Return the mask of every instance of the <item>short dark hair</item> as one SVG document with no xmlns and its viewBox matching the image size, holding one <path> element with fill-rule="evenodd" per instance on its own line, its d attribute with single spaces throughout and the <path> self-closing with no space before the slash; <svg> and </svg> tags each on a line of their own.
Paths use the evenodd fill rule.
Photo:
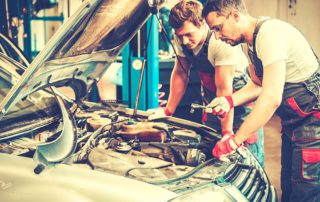
<svg viewBox="0 0 320 202">
<path fill-rule="evenodd" d="M 204 22 L 204 20 L 201 14 L 202 10 L 203 7 L 201 3 L 195 0 L 183 0 L 176 4 L 171 10 L 169 17 L 169 22 L 170 26 L 176 29 L 181 27 L 185 21 L 189 21 L 193 23 L 196 27 L 200 27 Z"/>
<path fill-rule="evenodd" d="M 205 17 L 211 12 L 216 12 L 220 15 L 225 15 L 231 11 L 231 9 L 236 9 L 241 12 L 245 14 L 247 13 L 247 11 L 243 2 L 243 0 L 207 0 L 202 11 L 202 16 Z"/>
</svg>

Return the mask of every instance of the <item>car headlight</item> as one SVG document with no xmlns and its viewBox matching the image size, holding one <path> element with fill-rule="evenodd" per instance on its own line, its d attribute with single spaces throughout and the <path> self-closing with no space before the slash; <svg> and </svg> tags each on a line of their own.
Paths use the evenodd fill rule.
<svg viewBox="0 0 320 202">
<path fill-rule="evenodd" d="M 248 202 L 248 201 L 238 189 L 232 185 L 229 184 L 223 187 L 218 186 L 214 184 L 210 184 L 210 185 L 195 191 L 189 192 L 185 194 L 180 195 L 177 197 L 170 200 L 169 202 L 198 202 L 209 201 L 228 202 Z"/>
</svg>

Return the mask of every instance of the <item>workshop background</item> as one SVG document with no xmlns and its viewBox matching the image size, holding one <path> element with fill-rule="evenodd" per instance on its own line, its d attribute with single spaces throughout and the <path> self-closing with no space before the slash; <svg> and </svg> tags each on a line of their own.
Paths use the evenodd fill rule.
<svg viewBox="0 0 320 202">
<path fill-rule="evenodd" d="M 23 51 L 30 61 L 38 54 L 64 21 L 76 10 L 83 0 L 0 0 L 0 32 L 10 37 Z M 281 19 L 294 25 L 303 32 L 308 41 L 310 42 L 316 54 L 320 55 L 320 24 L 318 21 L 320 18 L 320 0 L 245 0 L 249 13 L 255 17 L 263 15 Z M 97 87 L 93 89 L 89 98 L 93 101 L 116 99 L 127 101 L 132 108 L 133 102 L 127 99 L 135 100 L 133 91 L 123 86 L 132 86 L 132 84 L 126 82 L 123 75 L 132 74 L 127 72 L 124 66 L 127 56 L 123 54 L 122 61 L 116 62 L 113 69 L 113 72 L 109 72 Z M 265 126 L 265 168 L 272 182 L 281 196 L 280 181 L 280 129 L 278 117 L 273 117 L 269 123 Z M 151 47 L 155 51 L 159 53 L 155 61 L 159 61 L 159 71 L 154 74 L 155 81 L 159 81 L 159 105 L 165 105 L 169 92 L 169 84 L 170 76 L 174 61 L 172 48 L 165 50 L 159 50 L 159 44 L 155 43 Z M 194 92 L 199 92 L 200 82 L 196 76 L 191 81 L 186 94 L 183 99 L 175 115 L 176 116 L 200 122 L 200 113 L 190 116 L 189 111 L 189 107 L 192 102 L 201 102 L 200 95 Z M 146 41 L 146 28 L 143 28 L 131 42 L 129 48 L 133 56 L 138 59 L 143 56 L 141 48 Z M 143 106 L 143 102 L 148 102 L 148 97 L 146 96 L 140 100 L 142 104 L 138 109 L 148 109 L 150 105 Z M 170 0 L 166 2 L 166 6 L 169 10 L 178 0 Z M 159 32 L 154 32 L 154 40 L 164 40 Z M 107 89 L 108 97 L 101 92 L 98 92 L 98 89 Z M 138 82 L 137 78 L 131 82 Z M 158 24 L 155 29 L 159 29 Z M 133 85 L 137 88 L 137 84 Z"/>
</svg>

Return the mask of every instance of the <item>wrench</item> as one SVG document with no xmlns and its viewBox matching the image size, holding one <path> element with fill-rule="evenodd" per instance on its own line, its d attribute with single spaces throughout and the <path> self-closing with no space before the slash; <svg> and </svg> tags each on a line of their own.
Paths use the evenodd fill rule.
<svg viewBox="0 0 320 202">
<path fill-rule="evenodd" d="M 192 115 L 195 111 L 195 109 L 204 109 L 207 107 L 199 104 L 193 103 L 191 105 L 190 113 L 192 113 Z"/>
<path fill-rule="evenodd" d="M 202 105 L 194 103 L 192 103 L 191 106 L 190 113 L 192 113 L 192 115 L 195 111 L 195 109 L 203 109 L 212 108 L 214 107 L 209 107 Z M 220 121 L 220 117 L 218 116 L 217 117 Z"/>
</svg>

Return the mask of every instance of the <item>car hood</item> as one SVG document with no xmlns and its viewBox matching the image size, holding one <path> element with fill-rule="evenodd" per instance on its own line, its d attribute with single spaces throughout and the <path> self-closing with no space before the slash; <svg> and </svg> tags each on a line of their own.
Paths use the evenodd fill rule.
<svg viewBox="0 0 320 202">
<path fill-rule="evenodd" d="M 36 165 L 32 159 L 0 153 L 0 158 L 2 163 L 0 168 L 1 196 L 1 201 L 25 201 L 76 201 L 80 202 L 105 201 L 124 201 L 137 202 L 150 201 L 159 202 L 168 201 L 178 195 L 158 186 L 154 186 L 143 182 L 99 171 L 90 170 L 90 173 L 86 168 L 60 164 L 56 165 L 50 172 L 44 172 L 39 175 L 34 174 L 33 169 Z"/>
<path fill-rule="evenodd" d="M 57 32 L 50 40 L 45 47 L 33 61 L 17 83 L 10 91 L 0 104 L 0 120 L 9 110 L 13 106 L 20 100 L 34 92 L 47 87 L 53 86 L 57 87 L 64 86 L 69 86 L 75 91 L 76 101 L 84 98 L 93 83 L 97 82 L 102 75 L 116 58 L 124 46 L 135 34 L 143 25 L 150 15 L 150 10 L 147 0 L 123 0 L 119 1 L 109 0 L 85 0 L 78 10 L 63 24 Z"/>
</svg>

